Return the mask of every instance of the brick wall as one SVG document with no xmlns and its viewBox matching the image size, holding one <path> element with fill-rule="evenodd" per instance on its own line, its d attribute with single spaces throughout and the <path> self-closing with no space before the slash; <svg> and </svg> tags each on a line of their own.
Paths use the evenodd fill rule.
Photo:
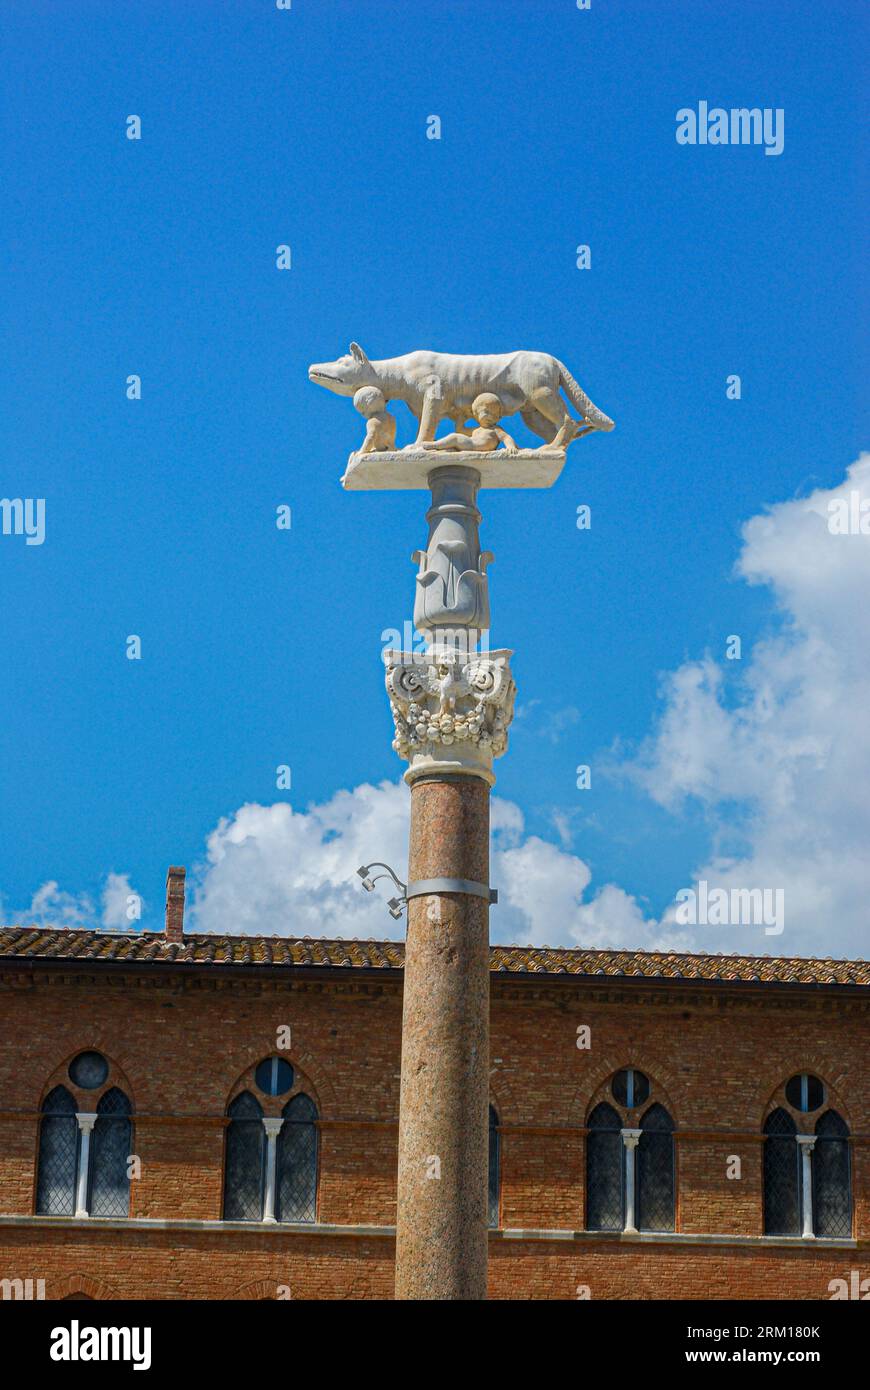
<svg viewBox="0 0 870 1390">
<path fill-rule="evenodd" d="M 674 1297 L 827 1297 L 827 1282 L 857 1267 L 870 1277 L 870 1023 L 864 1001 L 817 990 L 581 981 L 554 977 L 493 982 L 492 1095 L 502 1126 L 501 1226 L 532 1231 L 584 1229 L 584 1118 L 616 1069 L 632 1065 L 644 1071 L 677 1124 L 678 1234 L 759 1237 L 762 1232 L 760 1127 L 771 1098 L 788 1076 L 806 1070 L 821 1076 L 852 1133 L 856 1248 L 650 1241 L 585 1235 L 569 1240 L 491 1238 L 491 1290 L 494 1297 L 575 1298 L 578 1285 L 588 1285 L 593 1298 Z M 402 980 L 394 974 L 298 972 L 259 980 L 226 974 L 8 969 L 0 979 L 0 1213 L 28 1217 L 34 1210 L 38 1107 L 49 1088 L 65 1077 L 67 1062 L 85 1047 L 102 1051 L 133 1104 L 141 1178 L 132 1184 L 131 1216 L 167 1220 L 218 1220 L 222 1210 L 223 1114 L 245 1071 L 276 1050 L 277 1029 L 290 1026 L 293 1046 L 285 1054 L 302 1076 L 321 1116 L 318 1220 L 334 1226 L 392 1226 L 394 1219 Z M 44 1224 L 0 1226 L 0 1277 L 45 1278 L 49 1295 L 87 1280 L 106 1297 L 265 1297 L 273 1285 L 289 1285 L 295 1297 L 389 1297 L 393 1243 L 387 1235 L 99 1227 L 95 1223 L 49 1228 Z M 590 1050 L 576 1048 L 578 1025 L 592 1028 Z M 741 1180 L 726 1179 L 727 1159 L 741 1157 Z"/>
<path fill-rule="evenodd" d="M 105 1298 L 236 1299 L 278 1297 L 301 1299 L 384 1299 L 392 1297 L 394 1244 L 391 1238 L 281 1234 L 95 1230 L 20 1229 L 0 1237 L 0 1277 L 44 1278 L 47 1299 L 78 1291 Z M 594 1239 L 577 1242 L 508 1240 L 493 1235 L 490 1242 L 489 1293 L 493 1299 L 576 1300 L 586 1288 L 592 1301 L 649 1298 L 696 1299 L 724 1298 L 817 1300 L 830 1298 L 829 1282 L 857 1268 L 870 1278 L 870 1251 L 797 1249 L 651 1245 Z"/>
</svg>

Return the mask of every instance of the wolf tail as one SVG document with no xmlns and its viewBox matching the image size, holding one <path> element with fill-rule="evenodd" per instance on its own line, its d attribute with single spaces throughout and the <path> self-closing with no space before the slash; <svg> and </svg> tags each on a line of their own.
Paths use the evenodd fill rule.
<svg viewBox="0 0 870 1390">
<path fill-rule="evenodd" d="M 560 375 L 560 382 L 566 394 L 584 417 L 587 423 L 597 430 L 608 431 L 613 430 L 615 422 L 595 406 L 576 381 L 562 362 L 556 359 Z"/>
</svg>

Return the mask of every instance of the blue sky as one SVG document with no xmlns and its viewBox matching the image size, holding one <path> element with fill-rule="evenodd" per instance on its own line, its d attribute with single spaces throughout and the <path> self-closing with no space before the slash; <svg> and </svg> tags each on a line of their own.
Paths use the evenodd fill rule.
<svg viewBox="0 0 870 1390">
<path fill-rule="evenodd" d="M 424 347 L 467 353 L 536 348 L 559 356 L 618 428 L 577 443 L 551 492 L 483 494 L 484 540 L 494 554 L 492 643 L 512 647 L 521 707 L 496 789 L 507 802 L 504 849 L 587 866 L 586 906 L 607 883 L 621 894 L 614 922 L 569 916 L 578 881 L 552 909 L 551 940 L 654 944 L 664 939 L 638 921 L 660 920 L 677 890 L 723 853 L 820 904 L 791 940 L 747 935 L 676 943 L 732 949 L 859 952 L 862 924 L 830 921 L 866 883 L 830 866 L 830 822 L 812 822 L 799 752 L 767 745 L 757 700 L 771 690 L 776 724 L 800 739 L 808 677 L 824 664 L 805 639 L 810 617 L 848 671 L 811 702 L 824 737 L 865 688 L 849 629 L 832 637 L 829 619 L 865 575 L 867 544 L 840 546 L 836 592 L 796 591 L 789 562 L 740 530 L 772 508 L 783 544 L 818 575 L 801 530 L 804 501 L 840 489 L 867 438 L 860 388 L 868 364 L 859 337 L 859 43 L 863 8 L 856 3 L 593 3 L 588 12 L 565 0 L 409 4 L 367 0 L 219 3 L 81 4 L 71 9 L 31 1 L 5 5 L 2 175 L 6 196 L 3 308 L 3 496 L 46 498 L 45 544 L 2 535 L 2 818 L 0 882 L 5 920 L 34 920 L 33 894 L 56 882 L 40 909 L 86 913 L 114 873 L 146 899 L 145 925 L 159 925 L 167 864 L 205 865 L 207 837 L 245 805 L 291 807 L 310 853 L 316 854 L 348 829 L 307 830 L 312 807 L 400 776 L 379 660 L 381 631 L 411 617 L 414 549 L 426 536 L 419 494 L 344 494 L 337 483 L 361 427 L 351 405 L 308 384 L 307 363 L 341 355 L 354 337 L 376 358 Z M 784 109 L 785 149 L 677 145 L 675 113 L 698 103 Z M 213 926 L 234 929 L 234 902 L 252 897 L 262 931 L 294 931 L 294 887 L 276 871 L 275 895 L 262 899 L 243 872 Z M 813 749 L 831 805 L 850 795 L 864 746 Z M 790 837 L 782 808 L 750 775 L 768 762 L 800 822 Z M 347 898 L 323 892 L 323 935 L 341 930 Z M 724 662 L 727 635 L 741 635 L 744 660 Z M 276 791 L 276 765 L 291 765 L 292 791 Z M 377 814 L 367 830 L 370 857 L 381 857 Z M 576 790 L 577 764 L 593 767 L 592 790 Z M 292 246 L 292 270 L 276 270 L 276 246 Z M 578 504 L 592 506 L 592 530 L 576 530 Z M 685 748 L 675 734 L 692 727 L 704 753 Z M 126 659 L 127 635 L 141 636 L 142 661 Z M 278 505 L 292 506 L 292 530 L 275 528 Z M 142 377 L 142 400 L 125 398 L 130 373 Z M 540 937 L 518 909 L 510 931 Z M 142 140 L 126 139 L 128 115 L 141 116 Z M 579 243 L 591 246 L 592 269 L 576 269 Z M 783 833 L 776 852 L 760 843 L 774 823 Z M 794 867 L 816 857 L 814 889 Z M 728 375 L 741 376 L 741 400 L 726 399 Z M 441 140 L 425 138 L 429 115 L 442 118 Z M 725 741 L 710 758 L 709 719 Z"/>
</svg>

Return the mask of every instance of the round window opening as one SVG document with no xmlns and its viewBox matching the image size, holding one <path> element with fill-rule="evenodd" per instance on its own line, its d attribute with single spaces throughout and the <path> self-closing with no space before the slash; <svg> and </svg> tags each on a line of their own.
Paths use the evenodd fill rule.
<svg viewBox="0 0 870 1390">
<path fill-rule="evenodd" d="M 258 1087 L 263 1093 L 273 1097 L 283 1095 L 293 1087 L 294 1073 L 292 1066 L 284 1059 L 277 1057 L 272 1057 L 263 1060 L 258 1065 L 255 1072 L 255 1080 Z"/>
<path fill-rule="evenodd" d="M 820 1108 L 824 1100 L 824 1088 L 822 1082 L 815 1076 L 808 1074 L 799 1074 L 791 1078 L 787 1083 L 785 1089 L 786 1099 L 793 1108 L 803 1113 L 812 1112 Z"/>
<path fill-rule="evenodd" d="M 69 1067 L 69 1077 L 78 1088 L 89 1090 L 96 1089 L 104 1083 L 108 1075 L 109 1069 L 107 1060 L 100 1054 L 94 1051 L 86 1051 L 79 1054 L 71 1063 Z"/>
<path fill-rule="evenodd" d="M 612 1093 L 618 1104 L 628 1109 L 632 1109 L 644 1103 L 649 1097 L 650 1086 L 648 1078 L 642 1073 L 634 1069 L 629 1068 L 617 1072 L 613 1079 L 612 1086 Z"/>
</svg>

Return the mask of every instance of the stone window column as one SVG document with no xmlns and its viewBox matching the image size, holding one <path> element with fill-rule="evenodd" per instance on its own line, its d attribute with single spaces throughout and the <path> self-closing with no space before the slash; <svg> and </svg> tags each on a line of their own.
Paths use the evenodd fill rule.
<svg viewBox="0 0 870 1390">
<path fill-rule="evenodd" d="M 92 1130 L 97 1119 L 97 1113 L 77 1112 L 76 1117 L 81 1137 L 80 1151 L 77 1178 L 75 1218 L 85 1218 L 89 1217 L 88 1204 L 88 1183 L 90 1164 L 90 1142 Z"/>
<path fill-rule="evenodd" d="M 267 1223 L 275 1223 L 276 1184 L 277 1138 L 284 1122 L 282 1117 L 273 1118 L 265 1116 L 262 1120 L 267 1140 L 263 1221 Z"/>
<path fill-rule="evenodd" d="M 815 1135 L 797 1135 L 797 1142 L 800 1147 L 802 1170 L 801 1193 L 802 1221 L 802 1238 L 814 1238 L 814 1226 L 812 1184 L 812 1160 L 811 1156 L 814 1150 L 815 1140 Z"/>
<path fill-rule="evenodd" d="M 622 1128 L 621 1133 L 625 1151 L 625 1218 L 624 1233 L 636 1233 L 635 1214 L 636 1168 L 635 1151 L 642 1132 L 639 1128 Z"/>
</svg>

